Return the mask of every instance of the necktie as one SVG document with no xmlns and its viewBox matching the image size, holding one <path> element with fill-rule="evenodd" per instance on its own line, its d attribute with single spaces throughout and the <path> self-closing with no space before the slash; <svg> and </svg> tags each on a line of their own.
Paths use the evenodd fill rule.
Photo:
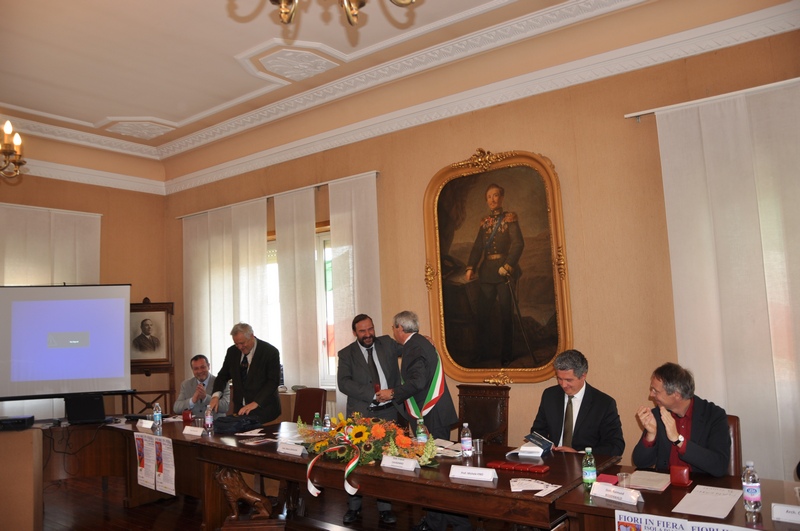
<svg viewBox="0 0 800 531">
<path fill-rule="evenodd" d="M 247 356 L 246 355 L 242 358 L 240 366 L 241 376 L 242 381 L 245 382 L 247 377 L 248 369 L 249 365 Z"/>
<path fill-rule="evenodd" d="M 568 447 L 572 447 L 573 423 L 573 396 L 569 396 L 567 405 L 566 407 L 564 423 L 564 430 L 562 446 Z"/>
<path fill-rule="evenodd" d="M 380 379 L 377 367 L 374 358 L 373 351 L 373 347 L 369 347 L 367 350 L 367 358 L 370 375 L 372 382 L 376 392 L 380 390 Z"/>
</svg>

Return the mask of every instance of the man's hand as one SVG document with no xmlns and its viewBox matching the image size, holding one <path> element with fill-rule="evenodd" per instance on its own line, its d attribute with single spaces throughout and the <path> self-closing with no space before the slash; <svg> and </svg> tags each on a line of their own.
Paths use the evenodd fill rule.
<svg viewBox="0 0 800 531">
<path fill-rule="evenodd" d="M 467 269 L 465 275 L 465 279 L 468 281 L 470 281 L 477 277 L 476 276 L 473 269 Z"/>
<path fill-rule="evenodd" d="M 565 446 L 555 446 L 552 448 L 554 452 L 555 451 L 569 453 L 578 453 L 578 451 L 571 447 Z"/>
<path fill-rule="evenodd" d="M 646 406 L 641 406 L 637 412 L 637 417 L 643 427 L 647 432 L 646 439 L 649 443 L 655 440 L 657 429 L 657 422 L 650 409 Z"/>
<path fill-rule="evenodd" d="M 238 415 L 247 415 L 252 411 L 257 408 L 258 408 L 258 403 L 254 401 L 249 403 L 244 406 L 238 411 Z"/>
<path fill-rule="evenodd" d="M 673 441 L 677 440 L 679 435 L 677 427 L 675 420 L 670 411 L 662 406 L 658 409 L 660 409 L 661 418 L 665 426 L 666 435 L 669 441 Z"/>
<path fill-rule="evenodd" d="M 387 402 L 392 400 L 394 396 L 394 391 L 391 389 L 385 389 L 377 392 L 376 397 L 379 403 Z"/>
<path fill-rule="evenodd" d="M 205 387 L 202 383 L 198 383 L 195 391 L 192 397 L 192 403 L 198 403 L 205 399 L 207 395 Z"/>
<path fill-rule="evenodd" d="M 219 401 L 219 397 L 213 395 L 209 403 L 209 407 L 211 407 L 212 411 L 217 412 L 218 408 Z"/>
<path fill-rule="evenodd" d="M 509 271 L 504 267 L 506 266 L 501 266 L 498 270 L 499 275 L 504 277 L 509 275 Z"/>
</svg>

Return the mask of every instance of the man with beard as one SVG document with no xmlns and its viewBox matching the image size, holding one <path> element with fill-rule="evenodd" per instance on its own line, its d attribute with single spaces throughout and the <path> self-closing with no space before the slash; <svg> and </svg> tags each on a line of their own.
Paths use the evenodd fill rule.
<svg viewBox="0 0 800 531">
<path fill-rule="evenodd" d="M 364 417 L 376 417 L 390 421 L 397 421 L 397 411 L 391 400 L 380 402 L 375 395 L 381 389 L 393 388 L 400 384 L 398 365 L 397 361 L 402 347 L 387 335 L 376 338 L 372 319 L 367 314 L 359 314 L 353 319 L 352 328 L 356 341 L 339 351 L 338 360 L 337 381 L 339 390 L 347 396 L 346 415 L 351 418 L 354 413 L 359 413 Z M 350 495 L 348 501 L 348 510 L 342 519 L 345 524 L 353 523 L 361 518 L 362 495 Z M 385 524 L 394 524 L 397 520 L 391 509 L 391 503 L 378 499 L 377 504 L 380 521 Z"/>
</svg>

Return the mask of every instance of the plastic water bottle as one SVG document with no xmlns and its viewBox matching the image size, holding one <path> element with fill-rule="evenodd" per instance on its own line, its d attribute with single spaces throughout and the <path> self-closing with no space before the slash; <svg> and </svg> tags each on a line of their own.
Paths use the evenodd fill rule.
<svg viewBox="0 0 800 531">
<path fill-rule="evenodd" d="M 743 470 L 742 476 L 743 498 L 744 507 L 747 512 L 752 512 L 756 513 L 761 511 L 762 500 L 761 497 L 761 489 L 759 477 L 754 467 L 753 461 L 747 461 Z"/>
<path fill-rule="evenodd" d="M 320 417 L 320 413 L 318 412 L 317 412 L 312 422 L 312 429 L 315 431 L 322 431 L 322 421 Z"/>
<path fill-rule="evenodd" d="M 330 432 L 332 428 L 332 425 L 330 415 L 326 413 L 323 420 L 322 426 L 322 430 L 325 432 Z"/>
<path fill-rule="evenodd" d="M 471 430 L 469 428 L 468 423 L 463 423 L 463 427 L 461 433 L 460 441 L 462 452 L 463 457 L 471 457 L 473 454 L 473 446 Z"/>
<path fill-rule="evenodd" d="M 429 440 L 429 432 L 424 423 L 424 420 L 421 418 L 417 420 L 416 436 L 417 442 L 424 444 Z"/>
<path fill-rule="evenodd" d="M 205 411 L 204 420 L 204 429 L 209 435 L 213 435 L 214 421 L 214 413 L 212 407 L 208 406 Z"/>
<path fill-rule="evenodd" d="M 583 484 L 587 489 L 591 489 L 592 486 L 596 481 L 597 476 L 596 463 L 594 456 L 593 456 L 591 447 L 585 447 L 585 454 L 582 461 L 582 468 Z"/>
<path fill-rule="evenodd" d="M 153 407 L 153 428 L 162 428 L 162 410 L 160 404 L 156 402 Z"/>
</svg>

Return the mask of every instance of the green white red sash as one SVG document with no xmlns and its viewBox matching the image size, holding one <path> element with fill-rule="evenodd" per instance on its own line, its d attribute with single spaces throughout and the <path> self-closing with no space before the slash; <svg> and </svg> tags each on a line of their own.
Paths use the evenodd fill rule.
<svg viewBox="0 0 800 531">
<path fill-rule="evenodd" d="M 430 412 L 444 393 L 445 387 L 445 383 L 444 374 L 440 357 L 436 351 L 437 363 L 434 375 L 422 410 L 421 411 L 413 395 L 405 401 L 406 408 L 410 415 L 416 419 L 422 418 Z"/>
</svg>

